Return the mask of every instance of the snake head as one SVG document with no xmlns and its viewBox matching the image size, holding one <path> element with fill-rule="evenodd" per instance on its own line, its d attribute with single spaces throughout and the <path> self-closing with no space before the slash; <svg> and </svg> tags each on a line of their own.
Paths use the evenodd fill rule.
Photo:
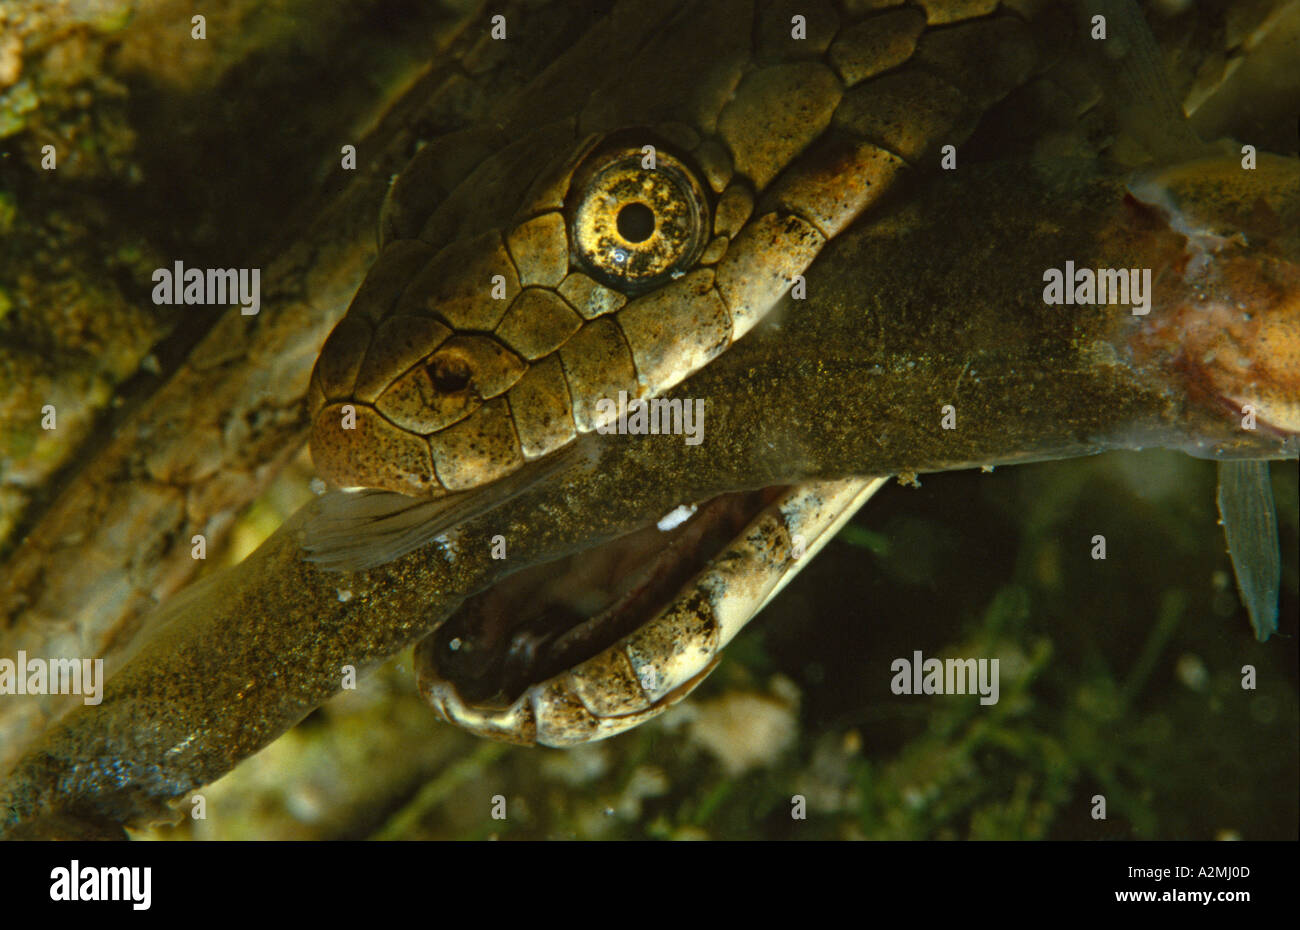
<svg viewBox="0 0 1300 930">
<path fill-rule="evenodd" d="M 648 396 L 677 382 L 723 350 L 735 334 L 710 270 L 697 269 L 705 246 L 713 236 L 712 205 L 702 173 L 681 150 L 699 136 L 676 143 L 651 128 L 578 137 L 571 121 L 530 133 L 520 146 L 504 147 L 438 204 L 417 231 L 405 210 L 389 210 L 398 237 L 386 243 L 345 316 L 327 340 L 313 374 L 310 395 L 313 457 L 322 476 L 334 484 L 381 489 L 418 497 L 433 497 L 498 481 L 603 424 L 604 398 Z M 504 186 L 501 199 L 519 204 L 511 216 L 484 216 L 485 230 L 474 225 L 485 211 L 469 208 L 483 187 Z M 427 174 L 417 161 L 403 174 Z"/>
<path fill-rule="evenodd" d="M 756 325 L 786 293 L 832 235 L 885 191 L 898 170 L 898 159 L 868 144 L 834 136 L 813 147 L 778 178 L 772 164 L 749 178 L 735 171 L 726 138 L 708 137 L 682 124 L 663 124 L 579 136 L 572 120 L 537 130 L 494 154 L 436 205 L 418 230 L 411 209 L 388 208 L 387 241 L 344 317 L 322 348 L 309 391 L 312 454 L 321 476 L 337 486 L 380 489 L 426 499 L 497 482 L 611 422 L 616 401 L 656 397 L 696 372 Z M 417 158 L 394 186 L 390 200 L 412 189 L 406 177 L 438 174 Z M 513 201 L 518 207 L 506 215 L 499 203 Z"/>
</svg>

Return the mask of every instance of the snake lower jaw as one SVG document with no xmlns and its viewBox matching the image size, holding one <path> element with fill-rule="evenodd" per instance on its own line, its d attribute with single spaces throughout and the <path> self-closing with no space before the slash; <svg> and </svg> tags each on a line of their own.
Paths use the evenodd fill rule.
<svg viewBox="0 0 1300 930">
<path fill-rule="evenodd" d="M 650 526 L 600 548 L 572 555 L 564 562 L 534 566 L 469 601 L 417 647 L 415 658 L 420 693 L 445 720 L 479 735 L 511 742 L 562 747 L 607 738 L 663 713 L 697 687 L 717 665 L 723 648 L 884 481 L 880 479 L 846 479 L 725 495 L 702 506 L 695 516 L 668 533 Z"/>
</svg>

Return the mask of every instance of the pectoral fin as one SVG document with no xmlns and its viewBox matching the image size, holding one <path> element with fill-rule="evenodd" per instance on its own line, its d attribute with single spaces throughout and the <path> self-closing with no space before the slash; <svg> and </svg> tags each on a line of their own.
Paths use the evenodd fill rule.
<svg viewBox="0 0 1300 930">
<path fill-rule="evenodd" d="M 490 511 L 507 502 L 556 472 L 584 464 L 588 458 L 580 441 L 488 485 L 431 499 L 415 498 L 393 492 L 366 488 L 329 491 L 314 502 L 316 510 L 306 521 L 301 532 L 305 560 L 331 571 L 361 571 L 384 564 L 435 541 L 453 527 Z"/>
<path fill-rule="evenodd" d="M 1247 608 L 1257 639 L 1263 643 L 1277 629 L 1277 607 L 1280 581 L 1280 548 L 1274 503 L 1267 462 L 1255 460 L 1231 460 L 1219 462 L 1218 506 L 1241 598 Z"/>
</svg>

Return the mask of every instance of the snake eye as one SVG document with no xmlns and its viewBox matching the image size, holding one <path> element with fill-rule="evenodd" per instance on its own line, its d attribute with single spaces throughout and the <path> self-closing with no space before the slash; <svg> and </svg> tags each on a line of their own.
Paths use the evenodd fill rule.
<svg viewBox="0 0 1300 930">
<path fill-rule="evenodd" d="M 645 167 L 650 152 L 639 146 L 622 146 L 598 151 L 580 168 L 570 189 L 569 218 L 571 241 L 580 263 L 600 282 L 624 292 L 639 292 L 687 271 L 701 255 L 710 225 L 706 197 L 693 172 L 679 159 L 657 147 L 653 154 L 654 167 Z"/>
</svg>

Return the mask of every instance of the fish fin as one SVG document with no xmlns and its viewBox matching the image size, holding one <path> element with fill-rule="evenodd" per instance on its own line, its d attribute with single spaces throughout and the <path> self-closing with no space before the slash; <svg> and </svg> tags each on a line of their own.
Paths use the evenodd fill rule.
<svg viewBox="0 0 1300 930">
<path fill-rule="evenodd" d="M 436 498 L 415 498 L 393 492 L 367 488 L 329 491 L 314 502 L 315 512 L 308 517 L 300 532 L 305 559 L 328 571 L 361 571 L 385 564 L 433 542 L 454 527 L 497 508 L 557 472 L 585 461 L 580 441 L 520 469 L 490 484 Z"/>
<path fill-rule="evenodd" d="M 1258 460 L 1226 460 L 1219 463 L 1218 505 L 1240 596 L 1247 609 L 1257 639 L 1263 643 L 1277 629 L 1278 598 L 1280 583 L 1280 552 L 1277 522 L 1267 462 Z"/>
<path fill-rule="evenodd" d="M 1195 135 L 1173 91 L 1154 36 L 1135 0 L 1081 0 L 1081 7 L 1086 16 L 1103 15 L 1107 23 L 1107 39 L 1097 43 L 1098 53 L 1095 65 L 1098 76 L 1106 89 L 1114 116 L 1123 132 L 1138 142 L 1148 155 L 1161 163 L 1176 163 L 1207 155 L 1208 147 Z"/>
</svg>

